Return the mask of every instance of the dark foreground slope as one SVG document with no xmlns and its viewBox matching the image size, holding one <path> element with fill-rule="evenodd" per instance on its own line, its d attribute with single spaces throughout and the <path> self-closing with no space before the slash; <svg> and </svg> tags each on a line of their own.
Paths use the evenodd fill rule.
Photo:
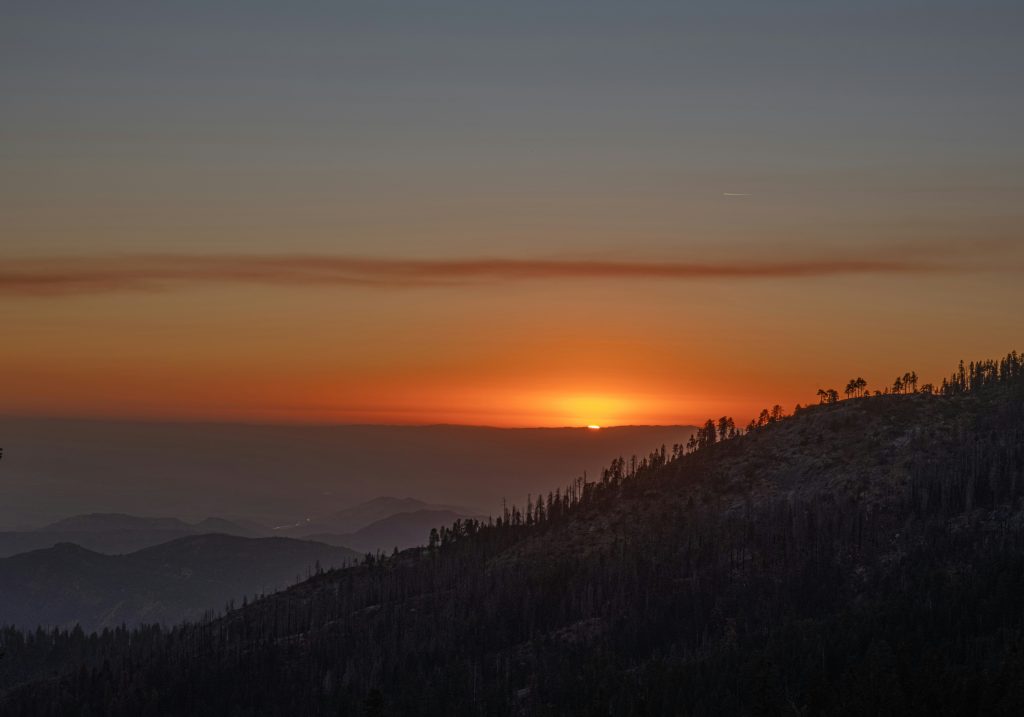
<svg viewBox="0 0 1024 717">
<path fill-rule="evenodd" d="M 89 708 L 92 714 L 391 714 L 497 715 L 828 714 L 1024 714 L 1024 385 L 1018 359 L 998 379 L 979 374 L 941 395 L 880 396 L 821 406 L 676 459 L 657 453 L 633 468 L 616 464 L 599 483 L 574 487 L 524 515 L 514 513 L 492 527 L 463 522 L 442 535 L 442 545 L 315 578 L 204 624 L 97 636 L 4 634 L 0 674 L 7 691 L 0 708 L 5 714 L 60 714 Z"/>
<path fill-rule="evenodd" d="M 66 543 L 0 560 L 0 621 L 22 627 L 79 625 L 87 631 L 146 623 L 175 624 L 221 610 L 229 600 L 276 591 L 312 574 L 318 566 L 342 566 L 355 561 L 360 555 L 348 549 L 310 541 L 276 538 L 252 539 L 214 534 L 186 537 L 125 555 L 104 555 L 73 544 Z"/>
</svg>

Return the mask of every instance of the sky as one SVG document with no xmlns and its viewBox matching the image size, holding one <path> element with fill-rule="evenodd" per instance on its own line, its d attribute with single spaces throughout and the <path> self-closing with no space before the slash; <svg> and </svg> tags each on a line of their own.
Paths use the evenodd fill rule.
<svg viewBox="0 0 1024 717">
<path fill-rule="evenodd" d="M 818 387 L 838 387 L 860 374 L 876 389 L 909 370 L 936 381 L 961 359 L 985 358 L 1022 348 L 1024 128 L 1024 5 L 1018 2 L 377 2 L 9 3 L 0 36 L 0 414 L 342 423 L 451 423 L 528 426 L 690 423 L 726 413 L 744 422 L 766 405 L 814 402 Z"/>
</svg>

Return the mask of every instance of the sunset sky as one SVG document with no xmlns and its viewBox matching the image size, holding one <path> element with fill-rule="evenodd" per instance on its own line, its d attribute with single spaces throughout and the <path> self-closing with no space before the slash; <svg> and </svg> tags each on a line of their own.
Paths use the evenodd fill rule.
<svg viewBox="0 0 1024 717">
<path fill-rule="evenodd" d="M 130 3 L 11 3 L 0 26 L 0 414 L 362 423 L 452 423 L 529 426 L 689 423 L 728 413 L 744 423 L 766 405 L 815 402 L 815 391 L 862 375 L 873 389 L 912 369 L 931 382 L 966 360 L 1024 349 L 1024 94 L 1021 2 L 588 2 Z"/>
</svg>

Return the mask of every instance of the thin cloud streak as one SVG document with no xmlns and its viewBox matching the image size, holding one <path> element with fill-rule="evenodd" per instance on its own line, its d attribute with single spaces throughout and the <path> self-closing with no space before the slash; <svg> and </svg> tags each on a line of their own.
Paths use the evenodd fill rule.
<svg viewBox="0 0 1024 717">
<path fill-rule="evenodd" d="M 706 279 L 790 279 L 869 274 L 922 274 L 955 271 L 953 265 L 894 259 L 822 259 L 793 261 L 733 262 L 655 262 L 523 259 L 480 259 L 434 260 L 351 257 L 329 255 L 219 255 L 148 255 L 7 260 L 0 264 L 0 294 L 22 296 L 51 296 L 163 290 L 186 284 L 229 283 L 286 286 L 324 286 L 386 288 L 454 287 L 523 280 L 583 280 L 587 279 L 688 281 Z"/>
</svg>

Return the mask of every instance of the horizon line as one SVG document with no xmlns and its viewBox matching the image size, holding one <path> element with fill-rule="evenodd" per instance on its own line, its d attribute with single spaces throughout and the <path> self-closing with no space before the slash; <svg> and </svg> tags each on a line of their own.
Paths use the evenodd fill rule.
<svg viewBox="0 0 1024 717">
<path fill-rule="evenodd" d="M 116 415 L 50 414 L 24 413 L 0 413 L 0 421 L 67 421 L 71 422 L 159 424 L 297 428 L 457 428 L 519 431 L 528 430 L 579 430 L 593 432 L 588 424 L 570 425 L 506 425 L 443 422 L 408 423 L 346 422 L 300 420 L 296 421 L 268 420 L 250 420 L 219 418 L 199 418 Z M 601 431 L 625 428 L 697 428 L 696 424 L 682 423 L 627 423 L 600 425 Z"/>
</svg>

